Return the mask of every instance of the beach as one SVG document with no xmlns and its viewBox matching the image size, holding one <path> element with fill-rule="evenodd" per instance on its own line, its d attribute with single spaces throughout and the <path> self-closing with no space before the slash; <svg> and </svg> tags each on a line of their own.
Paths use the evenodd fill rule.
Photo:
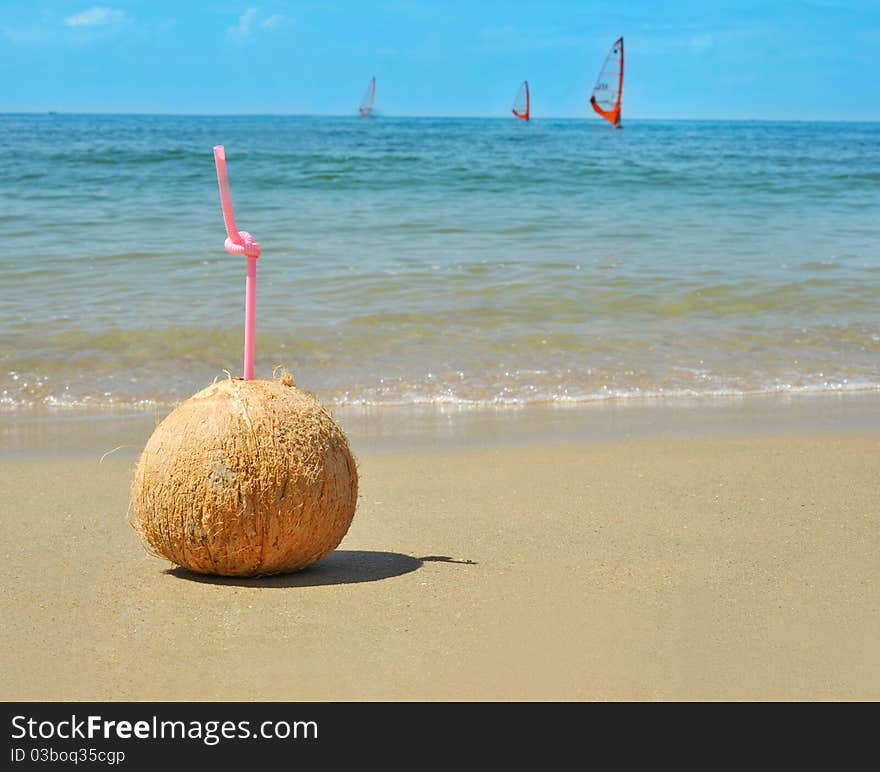
<svg viewBox="0 0 880 772">
<path fill-rule="evenodd" d="M 126 517 L 135 456 L 154 419 L 99 425 L 93 420 L 54 422 L 49 432 L 3 424 L 6 453 L 0 461 L 4 591 L 0 643 L 6 655 L 2 699 L 73 700 L 856 700 L 880 698 L 878 471 L 880 464 L 880 399 L 869 395 L 790 402 L 749 400 L 713 405 L 481 414 L 436 418 L 426 424 L 386 415 L 341 413 L 359 461 L 361 488 L 355 523 L 335 554 L 299 574 L 250 580 L 209 578 L 186 573 L 146 553 Z M 104 456 L 127 433 L 131 446 Z"/>
</svg>

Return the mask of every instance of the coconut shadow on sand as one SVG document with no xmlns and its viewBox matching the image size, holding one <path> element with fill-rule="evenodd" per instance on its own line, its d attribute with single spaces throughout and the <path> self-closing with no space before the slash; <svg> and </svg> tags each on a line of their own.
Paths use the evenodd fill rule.
<svg viewBox="0 0 880 772">
<path fill-rule="evenodd" d="M 180 567 L 168 569 L 163 572 L 180 579 L 201 583 L 231 586 L 277 588 L 309 587 L 372 582 L 403 575 L 421 568 L 425 562 L 438 562 L 468 565 L 477 565 L 473 561 L 435 555 L 416 557 L 394 552 L 354 550 L 336 550 L 324 559 L 296 573 L 257 577 L 223 577 L 196 573 Z"/>
</svg>

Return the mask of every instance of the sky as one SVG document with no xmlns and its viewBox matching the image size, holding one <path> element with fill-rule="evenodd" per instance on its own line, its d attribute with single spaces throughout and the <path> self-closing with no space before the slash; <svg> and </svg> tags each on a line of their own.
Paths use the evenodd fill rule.
<svg viewBox="0 0 880 772">
<path fill-rule="evenodd" d="M 339 0 L 284 2 L 277 0 L 131 0 L 0 0 L 0 112 L 70 112 L 216 114 L 354 114 L 371 75 L 377 75 L 377 113 L 396 116 L 507 116 L 520 81 L 529 79 L 534 117 L 581 117 L 589 114 L 588 98 L 599 69 L 614 39 L 624 35 L 626 52 L 623 114 L 627 118 L 880 120 L 880 0 L 717 1 L 713 0 L 593 0 L 382 2 Z"/>
</svg>

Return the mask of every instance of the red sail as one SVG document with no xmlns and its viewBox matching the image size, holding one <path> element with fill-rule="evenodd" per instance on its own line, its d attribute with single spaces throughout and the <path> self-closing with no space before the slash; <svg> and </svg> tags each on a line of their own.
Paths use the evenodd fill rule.
<svg viewBox="0 0 880 772">
<path fill-rule="evenodd" d="M 524 81 L 517 93 L 512 109 L 512 113 L 518 118 L 524 121 L 528 121 L 530 117 L 530 98 L 528 82 Z"/>
<path fill-rule="evenodd" d="M 591 104 L 595 112 L 607 120 L 615 127 L 620 127 L 621 103 L 624 69 L 624 55 L 623 38 L 619 37 L 614 43 L 600 71 L 590 99 Z"/>
</svg>

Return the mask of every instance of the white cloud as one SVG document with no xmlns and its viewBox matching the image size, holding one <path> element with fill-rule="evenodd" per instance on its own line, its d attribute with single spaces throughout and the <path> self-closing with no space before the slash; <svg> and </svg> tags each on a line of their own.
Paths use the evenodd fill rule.
<svg viewBox="0 0 880 772">
<path fill-rule="evenodd" d="M 259 29 L 274 30 L 282 26 L 288 19 L 282 14 L 275 14 L 265 18 L 261 18 L 260 11 L 252 7 L 245 10 L 239 18 L 237 24 L 227 29 L 227 38 L 232 41 L 240 43 L 251 40 Z"/>
<path fill-rule="evenodd" d="M 253 33 L 253 28 L 258 12 L 256 8 L 249 8 L 241 15 L 236 26 L 230 27 L 227 33 L 228 37 L 243 39 L 250 37 Z"/>
<path fill-rule="evenodd" d="M 126 15 L 120 10 L 104 7 L 96 6 L 69 17 L 65 20 L 65 24 L 70 27 L 90 27 L 111 24 L 123 21 Z"/>
<path fill-rule="evenodd" d="M 279 14 L 275 14 L 262 21 L 259 26 L 268 29 L 275 29 L 283 25 L 286 20 L 286 16 Z"/>
</svg>

